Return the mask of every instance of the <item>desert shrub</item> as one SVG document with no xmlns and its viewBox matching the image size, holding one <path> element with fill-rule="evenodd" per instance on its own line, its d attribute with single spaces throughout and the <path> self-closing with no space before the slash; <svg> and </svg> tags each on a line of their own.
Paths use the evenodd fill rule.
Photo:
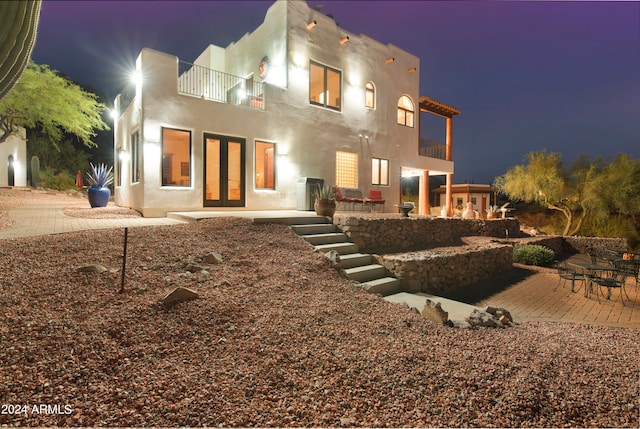
<svg viewBox="0 0 640 429">
<path fill-rule="evenodd" d="M 515 248 L 514 251 L 514 262 L 527 265 L 546 266 L 550 266 L 554 261 L 555 255 L 553 251 L 546 247 L 538 245 L 523 245 Z"/>
<path fill-rule="evenodd" d="M 76 189 L 75 184 L 75 178 L 64 172 L 54 173 L 50 169 L 46 169 L 43 173 L 41 173 L 43 184 L 42 182 L 42 186 L 49 189 L 57 190 L 61 190 Z"/>
</svg>

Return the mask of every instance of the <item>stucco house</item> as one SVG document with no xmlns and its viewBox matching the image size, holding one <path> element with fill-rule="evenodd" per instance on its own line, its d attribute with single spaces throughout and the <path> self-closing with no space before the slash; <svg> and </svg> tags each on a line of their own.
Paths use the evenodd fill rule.
<svg viewBox="0 0 640 429">
<path fill-rule="evenodd" d="M 27 162 L 26 139 L 26 130 L 22 127 L 18 127 L 15 133 L 11 134 L 5 142 L 0 144 L 0 186 L 16 186 L 23 187 L 27 186 Z"/>
<path fill-rule="evenodd" d="M 369 190 L 381 190 L 387 212 L 396 212 L 401 196 L 401 176 L 420 175 L 420 213 L 429 213 L 429 175 L 445 175 L 449 197 L 454 166 L 451 154 L 452 116 L 460 114 L 459 110 L 419 93 L 420 59 L 396 46 L 381 43 L 366 36 L 353 34 L 338 26 L 332 18 L 308 7 L 307 2 L 278 0 L 269 8 L 261 25 L 225 48 L 210 44 L 192 64 L 156 50 L 142 49 L 136 63 L 137 82 L 117 96 L 114 104 L 116 115 L 114 130 L 115 187 L 114 196 L 116 204 L 136 209 L 147 217 L 164 216 L 167 211 L 299 209 L 301 184 L 316 178 L 327 184 L 359 189 L 366 195 Z M 447 139 L 438 147 L 420 145 L 420 113 L 440 115 Z"/>
</svg>

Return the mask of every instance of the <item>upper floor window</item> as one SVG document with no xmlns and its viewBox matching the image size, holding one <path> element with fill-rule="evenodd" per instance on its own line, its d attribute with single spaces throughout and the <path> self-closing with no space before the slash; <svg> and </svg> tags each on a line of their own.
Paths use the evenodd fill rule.
<svg viewBox="0 0 640 429">
<path fill-rule="evenodd" d="M 191 170 L 190 160 L 191 156 L 191 132 L 182 130 L 163 128 L 162 131 L 162 186 L 191 186 L 190 178 Z"/>
<path fill-rule="evenodd" d="M 309 99 L 310 103 L 337 110 L 341 110 L 341 72 L 326 66 L 311 62 L 309 76 L 310 76 L 309 93 Z"/>
<path fill-rule="evenodd" d="M 414 127 L 414 105 L 410 97 L 404 95 L 400 97 L 398 102 L 397 113 L 397 123 L 409 127 Z"/>
<path fill-rule="evenodd" d="M 375 108 L 375 87 L 373 83 L 371 82 L 367 82 L 365 86 L 365 106 L 368 108 Z"/>
</svg>

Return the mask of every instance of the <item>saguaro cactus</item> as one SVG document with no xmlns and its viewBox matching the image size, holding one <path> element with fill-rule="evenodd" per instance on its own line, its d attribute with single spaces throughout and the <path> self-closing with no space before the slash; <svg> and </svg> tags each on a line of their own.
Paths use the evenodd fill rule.
<svg viewBox="0 0 640 429">
<path fill-rule="evenodd" d="M 32 187 L 39 187 L 41 186 L 40 175 L 40 162 L 38 156 L 32 156 L 31 161 L 31 183 Z"/>
<path fill-rule="evenodd" d="M 29 1 L 13 1 L 1 0 L 0 5 L 0 101 L 10 91 L 21 76 L 30 59 L 31 53 L 35 43 L 41 6 L 41 0 Z"/>
</svg>

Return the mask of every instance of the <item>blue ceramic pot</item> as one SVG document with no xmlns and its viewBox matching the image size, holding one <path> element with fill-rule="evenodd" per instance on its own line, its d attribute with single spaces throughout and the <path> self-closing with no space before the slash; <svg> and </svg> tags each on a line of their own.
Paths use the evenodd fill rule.
<svg viewBox="0 0 640 429">
<path fill-rule="evenodd" d="M 108 204 L 110 196 L 110 189 L 106 187 L 99 188 L 95 187 L 90 187 L 87 191 L 89 202 L 92 208 L 99 207 L 106 207 Z"/>
</svg>

